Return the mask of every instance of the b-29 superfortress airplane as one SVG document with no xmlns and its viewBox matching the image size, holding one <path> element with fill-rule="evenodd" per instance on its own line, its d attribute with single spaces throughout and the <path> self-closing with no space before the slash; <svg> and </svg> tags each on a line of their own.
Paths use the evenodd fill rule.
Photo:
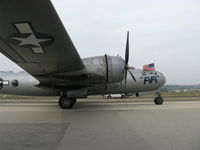
<svg viewBox="0 0 200 150">
<path fill-rule="evenodd" d="M 112 56 L 106 55 L 81 59 L 66 30 L 65 29 L 50 0 L 1 0 L 0 5 L 0 51 L 11 60 L 17 64 L 27 72 L 13 73 L 0 73 L 0 93 L 5 94 L 12 94 L 34 96 L 60 96 L 59 103 L 60 107 L 64 109 L 71 109 L 75 103 L 77 98 L 85 98 L 89 95 L 101 94 L 130 93 L 136 93 L 137 97 L 142 92 L 154 90 L 158 89 L 165 84 L 165 77 L 162 73 L 155 71 L 146 71 L 132 68 L 128 66 L 129 58 L 129 33 L 127 37 L 125 60 L 118 56 Z M 159 94 L 153 101 L 157 104 L 163 104 L 163 99 Z"/>
</svg>

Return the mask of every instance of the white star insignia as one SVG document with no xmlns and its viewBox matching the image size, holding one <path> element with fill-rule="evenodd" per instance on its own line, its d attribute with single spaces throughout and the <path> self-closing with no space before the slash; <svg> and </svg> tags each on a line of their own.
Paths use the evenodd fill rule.
<svg viewBox="0 0 200 150">
<path fill-rule="evenodd" d="M 16 23 L 15 26 L 18 29 L 19 33 L 20 34 L 12 34 L 14 35 L 9 38 L 16 41 L 12 44 L 19 47 L 28 48 L 32 49 L 32 51 L 36 54 L 44 54 L 45 52 L 44 47 L 51 44 L 53 42 L 53 38 L 50 36 L 46 34 L 42 33 L 34 32 L 34 30 L 30 23 Z M 26 35 L 28 35 L 28 37 L 23 37 Z M 18 41 L 17 43 L 15 42 Z M 40 37 L 42 38 L 39 38 Z"/>
<path fill-rule="evenodd" d="M 37 47 L 41 47 L 40 43 L 49 41 L 52 39 L 37 39 L 34 34 L 32 34 L 28 37 L 26 38 L 21 38 L 13 37 L 13 39 L 20 41 L 22 42 L 20 43 L 19 44 L 18 46 L 32 45 Z"/>
</svg>

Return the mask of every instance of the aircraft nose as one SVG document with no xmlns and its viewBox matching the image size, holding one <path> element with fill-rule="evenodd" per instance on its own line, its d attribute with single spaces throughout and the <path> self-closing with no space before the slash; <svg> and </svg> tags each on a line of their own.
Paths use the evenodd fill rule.
<svg viewBox="0 0 200 150">
<path fill-rule="evenodd" d="M 164 74 L 162 74 L 161 82 L 161 86 L 164 86 L 166 82 L 166 78 Z"/>
<path fill-rule="evenodd" d="M 166 78 L 164 74 L 160 72 L 157 72 L 159 76 L 158 85 L 159 89 L 160 88 L 165 85 L 166 81 Z"/>
</svg>

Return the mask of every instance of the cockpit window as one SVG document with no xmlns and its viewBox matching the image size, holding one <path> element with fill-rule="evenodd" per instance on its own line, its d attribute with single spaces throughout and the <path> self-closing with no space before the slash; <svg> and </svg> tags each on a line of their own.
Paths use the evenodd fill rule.
<svg viewBox="0 0 200 150">
<path fill-rule="evenodd" d="M 147 74 L 144 70 L 142 73 L 143 76 L 146 76 Z"/>
</svg>

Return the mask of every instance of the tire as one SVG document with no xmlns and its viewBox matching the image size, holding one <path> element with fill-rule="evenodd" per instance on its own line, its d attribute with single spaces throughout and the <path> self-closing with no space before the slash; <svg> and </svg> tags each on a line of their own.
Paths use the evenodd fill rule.
<svg viewBox="0 0 200 150">
<path fill-rule="evenodd" d="M 161 97 L 157 97 L 154 99 L 154 103 L 157 105 L 162 105 L 163 103 L 163 98 Z"/>
<path fill-rule="evenodd" d="M 111 99 L 112 98 L 110 94 L 109 96 L 108 94 L 107 99 Z"/>
<path fill-rule="evenodd" d="M 121 99 L 123 99 L 127 97 L 125 95 L 121 95 Z"/>
<path fill-rule="evenodd" d="M 73 106 L 73 102 L 72 98 L 65 97 L 61 97 L 59 100 L 59 106 L 63 109 L 71 109 Z"/>
<path fill-rule="evenodd" d="M 72 105 L 75 105 L 76 103 L 76 98 L 71 98 L 72 100 Z"/>
</svg>

